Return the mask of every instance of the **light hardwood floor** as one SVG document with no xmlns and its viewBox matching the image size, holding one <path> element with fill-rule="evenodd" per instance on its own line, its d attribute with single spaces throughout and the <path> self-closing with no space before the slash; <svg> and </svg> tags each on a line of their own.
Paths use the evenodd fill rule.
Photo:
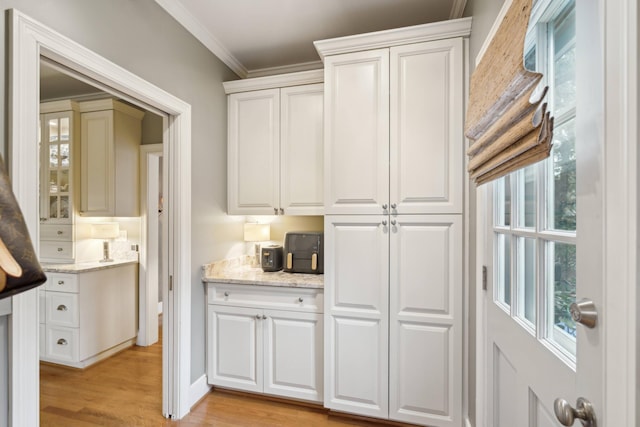
<svg viewBox="0 0 640 427">
<path fill-rule="evenodd" d="M 352 420 L 330 415 L 321 407 L 308 407 L 216 390 L 210 393 L 196 405 L 184 419 L 177 421 L 166 420 L 161 414 L 161 392 L 162 386 L 161 369 L 162 353 L 160 343 L 149 347 L 133 347 L 97 364 L 83 370 L 72 369 L 50 364 L 41 363 L 41 391 L 40 396 L 41 414 L 41 426 L 69 427 L 80 426 L 174 426 L 259 427 L 292 426 L 316 427 L 325 426 L 374 426 L 379 424 L 369 420 Z"/>
</svg>

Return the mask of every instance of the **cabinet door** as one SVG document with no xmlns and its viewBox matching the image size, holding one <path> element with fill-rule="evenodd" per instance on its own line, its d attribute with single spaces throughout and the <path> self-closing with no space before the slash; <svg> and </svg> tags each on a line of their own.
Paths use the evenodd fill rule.
<svg viewBox="0 0 640 427">
<path fill-rule="evenodd" d="M 231 94 L 228 98 L 228 213 L 238 215 L 273 215 L 279 207 L 279 177 L 280 171 L 279 158 L 280 120 L 279 89 L 264 90 Z"/>
<path fill-rule="evenodd" d="M 462 425 L 461 415 L 462 377 L 462 267 L 463 261 L 462 238 L 462 220 L 460 215 L 441 216 L 433 215 L 427 216 L 408 215 L 399 217 L 390 234 L 390 385 L 390 419 L 424 425 L 450 427 Z"/>
<path fill-rule="evenodd" d="M 41 161 L 40 180 L 41 184 L 40 199 L 40 217 L 42 222 L 57 224 L 71 224 L 73 215 L 73 182 L 72 169 L 74 160 L 73 155 L 75 119 L 75 114 L 71 111 L 45 114 L 41 115 Z"/>
<path fill-rule="evenodd" d="M 325 394 L 325 406 L 335 410 L 382 418 L 388 418 L 388 284 L 389 228 L 381 223 L 387 215 L 356 216 L 325 216 Z"/>
<path fill-rule="evenodd" d="M 388 204 L 389 196 L 389 49 L 380 49 L 325 57 L 325 214 L 383 214 L 383 205 Z"/>
<path fill-rule="evenodd" d="M 257 392 L 263 392 L 263 361 L 262 310 L 246 308 L 214 305 L 208 305 L 209 348 L 208 367 L 208 380 L 210 384 Z"/>
<path fill-rule="evenodd" d="M 114 216 L 115 195 L 114 174 L 114 123 L 113 110 L 105 110 L 92 112 L 82 113 L 81 118 L 81 203 L 80 214 L 88 216 Z"/>
<path fill-rule="evenodd" d="M 323 84 L 307 85 L 281 88 L 281 100 L 280 169 L 280 206 L 287 215 L 322 215 L 324 211 L 323 172 L 324 163 L 323 138 Z"/>
<path fill-rule="evenodd" d="M 264 311 L 264 338 L 265 351 L 264 356 L 264 392 L 281 396 L 319 402 L 323 402 L 323 325 L 322 314 L 279 311 Z"/>
<path fill-rule="evenodd" d="M 396 212 L 401 214 L 422 213 L 462 213 L 464 144 L 463 127 L 463 49 L 462 38 L 392 47 L 390 51 L 391 59 L 390 78 L 391 86 L 390 133 L 390 205 L 396 205 Z"/>
</svg>

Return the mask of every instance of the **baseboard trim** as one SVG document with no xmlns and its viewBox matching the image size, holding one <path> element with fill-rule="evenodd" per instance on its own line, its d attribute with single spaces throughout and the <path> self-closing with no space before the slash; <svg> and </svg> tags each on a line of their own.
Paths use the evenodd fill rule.
<svg viewBox="0 0 640 427">
<path fill-rule="evenodd" d="M 189 394 L 189 407 L 191 408 L 194 406 L 208 394 L 212 387 L 207 383 L 207 379 L 206 375 L 203 375 L 195 381 L 190 387 Z"/>
</svg>

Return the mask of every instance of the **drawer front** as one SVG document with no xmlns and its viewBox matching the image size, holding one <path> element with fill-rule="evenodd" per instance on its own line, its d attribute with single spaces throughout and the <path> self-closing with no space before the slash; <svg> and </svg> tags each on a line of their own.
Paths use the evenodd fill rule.
<svg viewBox="0 0 640 427">
<path fill-rule="evenodd" d="M 253 308 L 276 309 L 321 313 L 323 310 L 323 292 L 319 289 L 297 288 L 278 287 L 245 285 L 219 284 L 210 283 L 208 287 L 208 304 L 215 304 L 237 306 L 241 306 Z"/>
<path fill-rule="evenodd" d="M 72 235 L 73 229 L 72 225 L 65 225 L 45 224 L 40 225 L 40 239 L 50 241 L 72 241 L 73 237 Z"/>
<path fill-rule="evenodd" d="M 78 282 L 78 276 L 73 274 L 47 273 L 48 278 L 44 288 L 48 291 L 77 293 L 79 291 Z"/>
<path fill-rule="evenodd" d="M 56 259 L 64 260 L 73 258 L 73 246 L 72 242 L 68 241 L 40 241 L 40 257 L 44 259 Z"/>
<path fill-rule="evenodd" d="M 46 321 L 48 326 L 54 326 L 79 327 L 79 317 L 78 294 L 72 293 L 46 291 Z"/>
<path fill-rule="evenodd" d="M 79 362 L 79 329 L 73 328 L 47 326 L 46 331 L 46 352 L 45 356 L 48 358 L 69 362 Z"/>
</svg>

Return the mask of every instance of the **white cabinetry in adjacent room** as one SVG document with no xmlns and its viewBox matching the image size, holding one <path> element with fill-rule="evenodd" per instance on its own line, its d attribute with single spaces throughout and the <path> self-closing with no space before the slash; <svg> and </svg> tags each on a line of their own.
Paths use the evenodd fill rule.
<svg viewBox="0 0 640 427">
<path fill-rule="evenodd" d="M 75 211 L 77 163 L 76 155 L 78 151 L 80 131 L 78 104 L 69 100 L 40 103 L 40 150 L 41 154 L 40 163 L 40 260 L 47 262 L 74 262 L 75 254 L 73 242 L 74 238 L 74 215 Z"/>
<path fill-rule="evenodd" d="M 322 292 L 318 290 L 269 287 L 261 286 L 208 284 L 208 334 L 207 371 L 209 383 L 217 386 L 309 401 L 321 402 L 323 397 L 323 345 Z"/>
<path fill-rule="evenodd" d="M 228 214 L 247 215 L 319 215 L 323 213 L 323 97 L 322 71 L 312 71 L 284 75 L 243 80 L 224 83 L 228 98 Z"/>
<path fill-rule="evenodd" d="M 137 333 L 137 315 L 138 269 L 137 264 L 131 263 L 97 270 L 74 273 L 47 273 L 48 280 L 40 291 L 40 360 L 81 368 L 87 366 L 133 344 Z"/>
<path fill-rule="evenodd" d="M 107 100 L 87 101 L 80 104 L 81 116 L 80 215 L 84 216 L 113 217 L 139 216 L 139 146 L 141 142 L 141 121 L 145 113 L 116 100 L 108 99 Z"/>
<path fill-rule="evenodd" d="M 338 411 L 429 426 L 460 427 L 462 422 L 464 252 L 463 248 L 464 198 L 464 141 L 463 130 L 465 69 L 470 22 L 469 18 L 345 38 L 315 42 L 325 64 L 325 331 L 325 407 Z"/>
</svg>

